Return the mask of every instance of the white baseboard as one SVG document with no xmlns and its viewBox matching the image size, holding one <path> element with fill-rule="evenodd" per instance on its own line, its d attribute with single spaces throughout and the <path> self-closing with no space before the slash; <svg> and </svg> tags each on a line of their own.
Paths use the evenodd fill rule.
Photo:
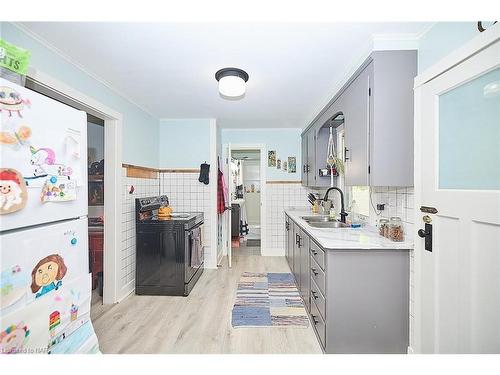
<svg viewBox="0 0 500 375">
<path fill-rule="evenodd" d="M 133 294 L 135 291 L 135 279 L 134 279 L 122 287 L 120 291 L 120 296 L 118 300 L 118 303 L 122 301 L 131 294 Z"/>
<path fill-rule="evenodd" d="M 281 248 L 262 248 L 261 253 L 262 256 L 285 256 L 285 249 Z"/>
</svg>

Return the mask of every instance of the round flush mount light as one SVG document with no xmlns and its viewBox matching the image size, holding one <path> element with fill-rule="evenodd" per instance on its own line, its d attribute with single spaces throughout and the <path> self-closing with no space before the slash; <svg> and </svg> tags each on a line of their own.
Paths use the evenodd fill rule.
<svg viewBox="0 0 500 375">
<path fill-rule="evenodd" d="M 223 97 L 232 98 L 237 98 L 241 97 L 245 94 L 246 88 L 246 83 L 249 79 L 249 75 L 244 70 L 237 68 L 223 68 L 216 72 L 215 75 L 216 80 L 219 82 L 218 86 L 219 92 Z"/>
</svg>

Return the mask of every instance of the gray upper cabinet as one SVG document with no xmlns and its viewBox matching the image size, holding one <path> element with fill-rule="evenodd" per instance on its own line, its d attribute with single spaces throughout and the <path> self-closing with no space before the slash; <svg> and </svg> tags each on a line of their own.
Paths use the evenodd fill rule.
<svg viewBox="0 0 500 375">
<path fill-rule="evenodd" d="M 308 144 L 307 137 L 307 133 L 301 135 L 301 151 L 302 167 L 301 182 L 303 186 L 309 186 L 308 181 L 308 170 L 307 149 Z"/>
<path fill-rule="evenodd" d="M 349 186 L 362 185 L 368 185 L 369 141 L 369 105 L 370 81 L 372 77 L 373 63 L 370 63 L 354 80 L 342 96 L 342 111 L 344 115 L 345 137 L 345 184 Z"/>
<path fill-rule="evenodd" d="M 319 168 L 324 168 L 325 148 L 328 138 L 325 129 L 333 118 L 340 113 L 344 114 L 345 134 L 345 182 L 347 186 L 360 185 L 383 186 L 413 186 L 413 81 L 417 71 L 417 53 L 413 50 L 405 51 L 375 51 L 370 56 L 334 97 L 303 134 L 303 159 L 305 164 L 314 165 L 314 169 L 310 168 L 307 178 L 302 180 L 303 185 L 314 187 L 329 185 L 329 180 L 319 176 Z M 316 136 L 311 144 L 310 133 Z M 304 154 L 304 147 L 308 148 Z"/>
</svg>

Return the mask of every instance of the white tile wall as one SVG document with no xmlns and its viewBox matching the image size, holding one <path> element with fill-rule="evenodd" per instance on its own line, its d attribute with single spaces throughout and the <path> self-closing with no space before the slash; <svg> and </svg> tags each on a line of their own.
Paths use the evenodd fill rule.
<svg viewBox="0 0 500 375">
<path fill-rule="evenodd" d="M 180 173 L 162 172 L 160 175 L 160 192 L 167 195 L 171 206 L 175 212 L 204 212 L 204 226 L 203 233 L 204 239 L 205 259 L 210 259 L 210 254 L 211 250 L 210 243 L 210 229 L 212 224 L 210 218 L 210 187 L 198 181 L 199 173 Z"/>
<path fill-rule="evenodd" d="M 307 198 L 308 190 L 299 183 L 288 184 L 286 183 L 268 183 L 266 186 L 266 213 L 267 221 L 266 240 L 268 248 L 284 250 L 285 246 L 284 217 L 284 209 L 291 207 L 305 207 L 309 204 Z"/>
<path fill-rule="evenodd" d="M 133 178 L 126 176 L 126 168 L 122 168 L 122 241 L 120 261 L 121 267 L 121 288 L 125 287 L 130 284 L 135 280 L 135 256 L 136 252 L 135 211 L 135 199 L 148 196 L 159 195 L 159 179 Z M 128 194 L 131 186 L 135 189 L 133 194 Z"/>
</svg>

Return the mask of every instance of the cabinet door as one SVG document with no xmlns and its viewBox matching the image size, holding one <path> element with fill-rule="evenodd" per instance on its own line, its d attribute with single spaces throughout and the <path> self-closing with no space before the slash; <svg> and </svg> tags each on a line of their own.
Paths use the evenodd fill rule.
<svg viewBox="0 0 500 375">
<path fill-rule="evenodd" d="M 345 169 L 345 184 L 348 186 L 363 185 L 369 185 L 368 171 L 369 159 L 369 118 L 370 114 L 369 107 L 370 103 L 369 96 L 370 81 L 373 70 L 373 63 L 370 63 L 358 76 L 345 91 L 343 95 L 343 110 L 345 118 L 345 139 L 346 147 L 345 154 L 346 158 Z"/>
<path fill-rule="evenodd" d="M 289 228 L 290 222 L 289 218 L 286 214 L 285 216 L 285 221 L 284 225 L 285 235 L 285 256 L 288 263 L 289 263 L 289 240 L 288 242 L 289 236 L 288 232 L 289 234 L 290 226 Z"/>
<path fill-rule="evenodd" d="M 300 244 L 300 228 L 297 226 L 295 226 L 294 240 L 294 244 L 293 267 L 293 272 L 295 279 L 296 284 L 298 289 L 300 290 L 301 272 L 301 267 Z"/>
<path fill-rule="evenodd" d="M 301 254 L 301 267 L 300 288 L 301 294 L 308 312 L 310 308 L 310 258 L 309 253 L 310 249 L 309 244 L 309 237 L 301 230 L 301 242 L 300 246 Z"/>
<path fill-rule="evenodd" d="M 317 127 L 313 126 L 308 132 L 307 141 L 307 149 L 308 171 L 308 186 L 316 186 L 317 176 L 318 173 L 316 165 L 316 139 Z"/>
<path fill-rule="evenodd" d="M 136 242 L 141 244 L 140 250 L 136 255 L 137 262 L 136 267 L 136 284 L 142 286 L 155 286 L 160 284 L 160 250 L 162 241 L 160 233 L 155 232 L 138 232 Z"/>
<path fill-rule="evenodd" d="M 294 233 L 295 229 L 294 222 L 291 220 L 289 220 L 289 228 L 287 240 L 289 250 L 288 259 L 288 263 L 293 274 L 293 269 L 294 264 L 293 260 L 294 254 L 294 246 L 295 242 L 294 241 L 295 237 Z"/>
<path fill-rule="evenodd" d="M 301 174 L 301 182 L 303 186 L 308 186 L 308 153 L 307 149 L 308 145 L 308 134 L 306 133 L 301 136 L 301 157 L 302 161 Z"/>
</svg>

